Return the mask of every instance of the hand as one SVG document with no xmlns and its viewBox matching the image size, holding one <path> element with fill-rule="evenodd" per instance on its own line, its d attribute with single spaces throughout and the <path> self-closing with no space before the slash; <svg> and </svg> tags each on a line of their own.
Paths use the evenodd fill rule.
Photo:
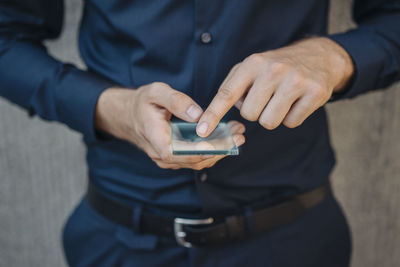
<svg viewBox="0 0 400 267">
<path fill-rule="evenodd" d="M 353 74 L 354 70 L 351 58 L 341 46 L 327 38 L 314 38 L 304 40 L 280 49 L 251 55 L 242 62 L 234 66 L 220 87 L 216 95 L 200 119 L 197 128 L 198 136 L 207 137 L 213 130 L 221 119 L 234 104 L 239 109 L 242 117 L 250 121 L 258 121 L 265 128 L 271 130 L 277 128 L 281 123 L 290 128 L 297 127 L 316 110 L 328 101 L 333 92 L 337 92 L 343 88 Z"/>
<path fill-rule="evenodd" d="M 175 90 L 166 84 L 157 82 L 151 84 L 143 86 L 135 90 L 116 88 L 107 89 L 100 95 L 96 109 L 95 124 L 97 128 L 109 133 L 119 138 L 130 142 L 144 151 L 159 167 L 175 169 L 184 168 L 189 168 L 198 170 L 212 166 L 224 156 L 172 156 L 170 138 L 171 137 L 170 120 L 172 114 L 179 118 L 189 122 L 197 122 L 203 111 L 190 97 L 181 92 Z M 245 129 L 243 124 L 236 122 L 232 122 L 231 128 L 236 144 L 239 146 L 244 143 L 244 138 L 243 134 Z"/>
</svg>

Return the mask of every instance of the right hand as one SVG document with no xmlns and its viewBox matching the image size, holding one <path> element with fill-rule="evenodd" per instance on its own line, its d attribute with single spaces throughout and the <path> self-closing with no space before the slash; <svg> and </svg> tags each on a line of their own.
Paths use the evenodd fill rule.
<svg viewBox="0 0 400 267">
<path fill-rule="evenodd" d="M 144 151 L 159 167 L 174 169 L 187 168 L 199 170 L 213 166 L 218 161 L 224 157 L 220 155 L 214 156 L 205 155 L 187 156 L 173 156 L 170 141 L 171 135 L 170 120 L 172 115 L 189 122 L 197 122 L 203 111 L 190 97 L 183 93 L 173 89 L 169 85 L 159 82 L 155 82 L 133 90 L 118 88 L 111 88 L 104 91 L 100 96 L 96 107 L 95 124 L 96 128 L 109 133 L 119 138 L 130 142 Z M 238 122 L 230 122 L 229 124 L 236 145 L 239 146 L 243 144 L 245 140 L 243 135 L 245 128 L 243 124 Z"/>
</svg>

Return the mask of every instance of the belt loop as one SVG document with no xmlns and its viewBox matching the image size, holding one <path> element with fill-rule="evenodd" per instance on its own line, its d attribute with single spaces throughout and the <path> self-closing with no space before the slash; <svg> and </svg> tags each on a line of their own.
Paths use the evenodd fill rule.
<svg viewBox="0 0 400 267">
<path fill-rule="evenodd" d="M 141 220 L 143 209 L 141 205 L 138 205 L 133 208 L 132 221 L 132 223 L 134 228 L 137 232 L 141 232 Z"/>
<path fill-rule="evenodd" d="M 253 211 L 251 207 L 246 207 L 244 211 L 244 215 L 246 223 L 247 228 L 249 233 L 255 233 L 255 226 L 254 222 Z"/>
</svg>

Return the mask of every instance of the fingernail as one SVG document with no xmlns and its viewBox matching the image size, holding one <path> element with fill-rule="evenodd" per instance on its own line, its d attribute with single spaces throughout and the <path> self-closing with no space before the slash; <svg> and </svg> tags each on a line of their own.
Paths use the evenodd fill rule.
<svg viewBox="0 0 400 267">
<path fill-rule="evenodd" d="M 203 155 L 202 158 L 204 159 L 208 159 L 214 157 L 214 155 Z"/>
<path fill-rule="evenodd" d="M 206 122 L 201 122 L 199 126 L 197 127 L 197 131 L 198 133 L 203 135 L 206 134 L 208 126 Z"/>
<path fill-rule="evenodd" d="M 187 112 L 185 113 L 189 114 L 187 115 L 193 119 L 195 119 L 199 118 L 202 112 L 202 110 L 198 107 L 194 105 L 191 105 L 187 110 Z"/>
<path fill-rule="evenodd" d="M 243 144 L 243 140 L 244 141 L 242 137 L 238 136 L 235 136 L 234 139 L 235 143 L 239 146 Z"/>
</svg>

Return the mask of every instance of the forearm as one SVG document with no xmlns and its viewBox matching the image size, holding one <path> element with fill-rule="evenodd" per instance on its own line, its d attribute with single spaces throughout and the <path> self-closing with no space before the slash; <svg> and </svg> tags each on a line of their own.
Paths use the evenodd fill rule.
<svg viewBox="0 0 400 267">
<path fill-rule="evenodd" d="M 355 70 L 352 81 L 348 85 L 345 92 L 335 96 L 334 99 L 351 98 L 366 92 L 387 87 L 400 79 L 400 29 L 399 25 L 400 19 L 400 5 L 394 1 L 383 1 L 378 5 L 373 1 L 369 0 L 361 1 L 355 0 L 354 20 L 358 23 L 358 27 L 345 33 L 333 34 L 328 37 L 337 43 L 346 50 L 351 57 L 354 64 Z"/>
<path fill-rule="evenodd" d="M 64 64 L 50 57 L 43 48 L 36 44 L 25 41 L 15 41 L 4 50 L 0 56 L 0 95 L 28 110 L 31 115 L 36 114 L 42 118 L 48 120 L 57 121 L 65 124 L 72 128 L 89 136 L 93 136 L 93 120 L 95 107 L 98 97 L 102 91 L 108 87 L 112 86 L 112 83 L 97 75 L 79 70 L 73 66 Z"/>
<path fill-rule="evenodd" d="M 0 95 L 28 110 L 31 115 L 37 114 L 44 119 L 61 122 L 82 133 L 89 139 L 95 138 L 93 123 L 94 113 L 98 97 L 103 90 L 112 86 L 112 82 L 96 74 L 80 70 L 73 66 L 56 60 L 49 55 L 42 44 L 44 40 L 59 36 L 62 26 L 63 5 L 62 0 L 19 0 L 19 1 L 0 2 Z"/>
</svg>

